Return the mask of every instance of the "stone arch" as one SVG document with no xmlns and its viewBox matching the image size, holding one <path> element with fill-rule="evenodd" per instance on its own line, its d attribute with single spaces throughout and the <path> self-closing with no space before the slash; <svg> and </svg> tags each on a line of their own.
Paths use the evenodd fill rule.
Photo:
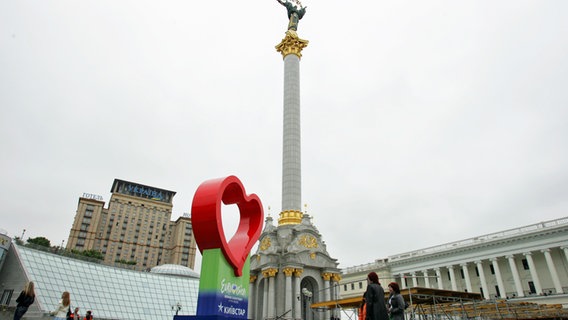
<svg viewBox="0 0 568 320">
<path fill-rule="evenodd" d="M 319 285 L 317 280 L 310 276 L 306 276 L 301 280 L 300 287 L 301 304 L 300 302 L 301 309 L 301 315 L 303 320 L 315 320 L 319 319 L 318 315 L 311 309 L 310 305 L 315 302 L 319 302 L 319 292 L 321 289 Z M 304 293 L 306 290 L 311 293 L 311 297 L 306 296 Z"/>
</svg>

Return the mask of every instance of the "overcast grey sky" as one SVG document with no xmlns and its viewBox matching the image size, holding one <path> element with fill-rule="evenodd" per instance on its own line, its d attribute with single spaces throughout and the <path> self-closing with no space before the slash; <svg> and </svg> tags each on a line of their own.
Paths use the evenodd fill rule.
<svg viewBox="0 0 568 320">
<path fill-rule="evenodd" d="M 568 216 L 568 1 L 437 1 L 303 0 L 308 10 L 299 25 L 299 36 L 310 41 L 301 61 L 303 199 L 331 254 L 343 268 L 408 251 L 534 223 Z M 257 193 L 274 218 L 279 215 L 281 195 L 283 60 L 273 47 L 283 38 L 287 23 L 286 10 L 274 0 L 252 1 L 56 1 L 0 0 L 0 189 L 1 226 L 10 236 L 47 237 L 55 245 L 67 240 L 80 195 L 84 192 L 102 195 L 108 202 L 113 179 L 117 178 L 176 191 L 172 220 L 190 210 L 192 196 L 203 180 L 237 174 L 249 192 Z M 235 215 L 225 214 L 227 226 Z"/>
</svg>

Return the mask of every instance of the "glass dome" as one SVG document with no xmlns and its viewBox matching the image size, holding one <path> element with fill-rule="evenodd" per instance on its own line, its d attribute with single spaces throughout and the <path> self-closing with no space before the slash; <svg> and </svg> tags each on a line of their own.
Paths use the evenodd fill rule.
<svg viewBox="0 0 568 320">
<path fill-rule="evenodd" d="M 164 264 L 152 268 L 150 271 L 151 273 L 164 274 L 182 276 L 195 278 L 199 278 L 199 274 L 187 267 L 181 265 L 171 264 Z"/>
</svg>

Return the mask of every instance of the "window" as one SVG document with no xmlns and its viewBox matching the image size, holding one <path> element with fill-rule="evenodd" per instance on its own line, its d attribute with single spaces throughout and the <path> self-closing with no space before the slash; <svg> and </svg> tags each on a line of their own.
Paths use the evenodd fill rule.
<svg viewBox="0 0 568 320">
<path fill-rule="evenodd" d="M 359 282 L 359 289 L 362 289 L 363 287 L 363 283 L 361 282 Z"/>
<path fill-rule="evenodd" d="M 529 265 L 527 259 L 522 259 L 522 263 L 524 270 L 529 270 Z"/>
<path fill-rule="evenodd" d="M 354 284 L 355 283 L 351 283 L 351 290 L 354 290 L 355 289 Z"/>
<path fill-rule="evenodd" d="M 0 305 L 7 306 L 9 303 L 11 299 L 13 292 L 13 290 L 4 290 L 0 299 Z"/>
<path fill-rule="evenodd" d="M 490 268 L 491 275 L 492 273 L 494 276 L 495 272 L 494 267 L 491 263 Z"/>
<path fill-rule="evenodd" d="M 529 281 L 528 283 L 529 289 L 529 293 L 533 294 L 537 293 L 536 292 L 535 286 L 533 281 Z"/>
<path fill-rule="evenodd" d="M 500 297 L 500 295 L 499 286 L 497 285 L 495 285 L 496 297 Z"/>
<path fill-rule="evenodd" d="M 465 279 L 465 277 L 463 269 L 460 269 L 461 277 L 463 279 Z"/>
<path fill-rule="evenodd" d="M 479 277 L 479 271 L 477 266 L 476 265 L 475 270 L 476 276 Z"/>
</svg>

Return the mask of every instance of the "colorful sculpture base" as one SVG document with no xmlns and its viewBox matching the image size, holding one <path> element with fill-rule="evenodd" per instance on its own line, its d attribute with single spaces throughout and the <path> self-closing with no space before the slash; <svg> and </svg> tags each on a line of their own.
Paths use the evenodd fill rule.
<svg viewBox="0 0 568 320">
<path fill-rule="evenodd" d="M 189 320 L 240 319 L 247 320 L 250 267 L 250 257 L 246 259 L 242 272 L 243 276 L 239 277 L 234 275 L 234 270 L 227 262 L 220 249 L 210 249 L 203 252 L 202 266 L 197 308 L 197 315 L 193 316 L 175 316 L 173 320 Z"/>
<path fill-rule="evenodd" d="M 197 315 L 212 315 L 229 316 L 232 318 L 247 319 L 250 267 L 250 258 L 247 258 L 242 271 L 242 276 L 238 277 L 234 275 L 233 269 L 227 262 L 220 249 L 210 249 L 203 252 L 202 268 L 197 309 Z"/>
</svg>

